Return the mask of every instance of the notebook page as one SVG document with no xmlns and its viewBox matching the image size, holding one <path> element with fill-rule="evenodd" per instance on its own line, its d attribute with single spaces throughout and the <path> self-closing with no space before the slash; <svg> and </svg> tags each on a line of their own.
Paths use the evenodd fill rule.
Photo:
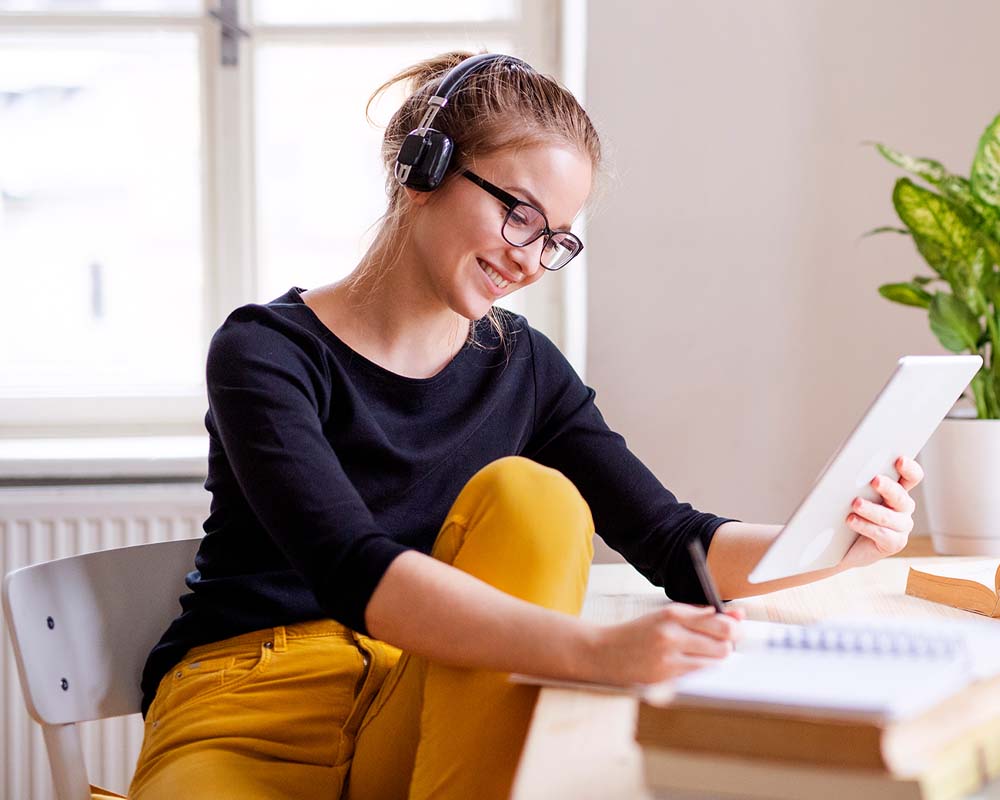
<svg viewBox="0 0 1000 800">
<path fill-rule="evenodd" d="M 724 661 L 684 676 L 675 685 L 676 700 L 699 705 L 779 711 L 803 711 L 812 716 L 867 718 L 882 721 L 908 717 L 933 705 L 967 684 L 970 678 L 963 661 L 955 657 L 935 659 L 908 659 L 872 653 L 800 651 L 777 648 L 735 653 Z"/>
<path fill-rule="evenodd" d="M 797 641 L 793 630 L 787 643 L 734 654 L 727 660 L 680 678 L 676 686 L 676 698 L 694 704 L 784 711 L 805 710 L 811 715 L 872 718 L 886 721 L 911 716 L 931 706 L 975 680 L 1000 674 L 1000 626 L 989 620 L 942 620 L 923 618 L 892 619 L 865 617 L 846 617 L 802 628 L 806 639 Z"/>
<path fill-rule="evenodd" d="M 882 630 L 922 637 L 949 637 L 960 640 L 970 678 L 977 680 L 1000 674 L 1000 625 L 996 620 L 983 618 L 976 615 L 968 615 L 959 620 L 945 620 L 911 617 L 892 619 L 849 616 L 835 618 L 829 621 L 829 625 L 846 625 L 864 627 L 870 630 Z"/>
</svg>

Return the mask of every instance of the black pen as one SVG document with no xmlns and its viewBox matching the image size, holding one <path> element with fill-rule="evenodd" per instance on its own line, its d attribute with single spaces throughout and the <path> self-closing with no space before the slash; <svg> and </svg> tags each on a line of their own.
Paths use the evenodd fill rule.
<svg viewBox="0 0 1000 800">
<path fill-rule="evenodd" d="M 708 568 L 704 549 L 699 539 L 695 538 L 687 545 L 698 578 L 704 593 L 710 604 L 715 607 L 718 613 L 724 613 L 725 609 L 714 581 Z"/>
</svg>

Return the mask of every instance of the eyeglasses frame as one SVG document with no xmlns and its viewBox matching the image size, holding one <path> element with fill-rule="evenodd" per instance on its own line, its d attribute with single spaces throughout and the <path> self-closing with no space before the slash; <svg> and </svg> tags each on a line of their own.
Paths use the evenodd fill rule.
<svg viewBox="0 0 1000 800">
<path fill-rule="evenodd" d="M 544 236 L 545 240 L 539 259 L 540 266 L 548 271 L 557 271 L 562 269 L 567 265 L 583 251 L 584 245 L 581 239 L 575 234 L 570 231 L 562 230 L 553 230 L 549 227 L 547 216 L 535 206 L 512 195 L 469 170 L 463 170 L 462 176 L 477 185 L 502 203 L 508 210 L 501 227 L 501 234 L 505 241 L 516 247 L 526 247 Z M 519 244 L 510 241 L 504 234 L 504 230 L 510 217 L 518 206 L 525 206 L 533 210 L 540 215 L 544 223 L 543 229 L 529 241 Z M 571 237 L 580 244 L 578 250 L 562 265 L 554 268 L 548 267 L 541 263 L 541 253 L 545 251 L 545 246 L 555 234 L 563 234 Z"/>
</svg>

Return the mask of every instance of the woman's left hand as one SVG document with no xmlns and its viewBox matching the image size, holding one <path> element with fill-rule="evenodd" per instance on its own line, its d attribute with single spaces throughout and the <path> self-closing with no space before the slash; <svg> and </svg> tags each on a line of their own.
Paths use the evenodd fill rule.
<svg viewBox="0 0 1000 800">
<path fill-rule="evenodd" d="M 842 567 L 854 567 L 866 565 L 899 552 L 905 547 L 913 527 L 912 515 L 916 504 L 909 494 L 909 490 L 918 485 L 925 475 L 918 462 L 901 456 L 894 465 L 900 477 L 898 482 L 884 475 L 876 475 L 870 484 L 882 497 L 883 503 L 874 503 L 859 497 L 854 499 L 847 521 L 849 528 L 860 535 L 841 562 Z"/>
</svg>

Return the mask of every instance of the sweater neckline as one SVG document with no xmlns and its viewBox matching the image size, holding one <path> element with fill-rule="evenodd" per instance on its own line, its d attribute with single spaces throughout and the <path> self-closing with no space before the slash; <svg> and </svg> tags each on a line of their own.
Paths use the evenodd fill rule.
<svg viewBox="0 0 1000 800">
<path fill-rule="evenodd" d="M 321 336 L 350 359 L 351 363 L 358 364 L 368 371 L 382 378 L 412 386 L 433 385 L 448 377 L 457 367 L 471 347 L 467 340 L 453 358 L 436 373 L 430 377 L 418 378 L 398 374 L 369 359 L 352 348 L 332 331 L 304 301 L 301 293 L 307 290 L 292 285 L 288 293 L 290 299 L 304 308 L 308 318 Z"/>
</svg>

